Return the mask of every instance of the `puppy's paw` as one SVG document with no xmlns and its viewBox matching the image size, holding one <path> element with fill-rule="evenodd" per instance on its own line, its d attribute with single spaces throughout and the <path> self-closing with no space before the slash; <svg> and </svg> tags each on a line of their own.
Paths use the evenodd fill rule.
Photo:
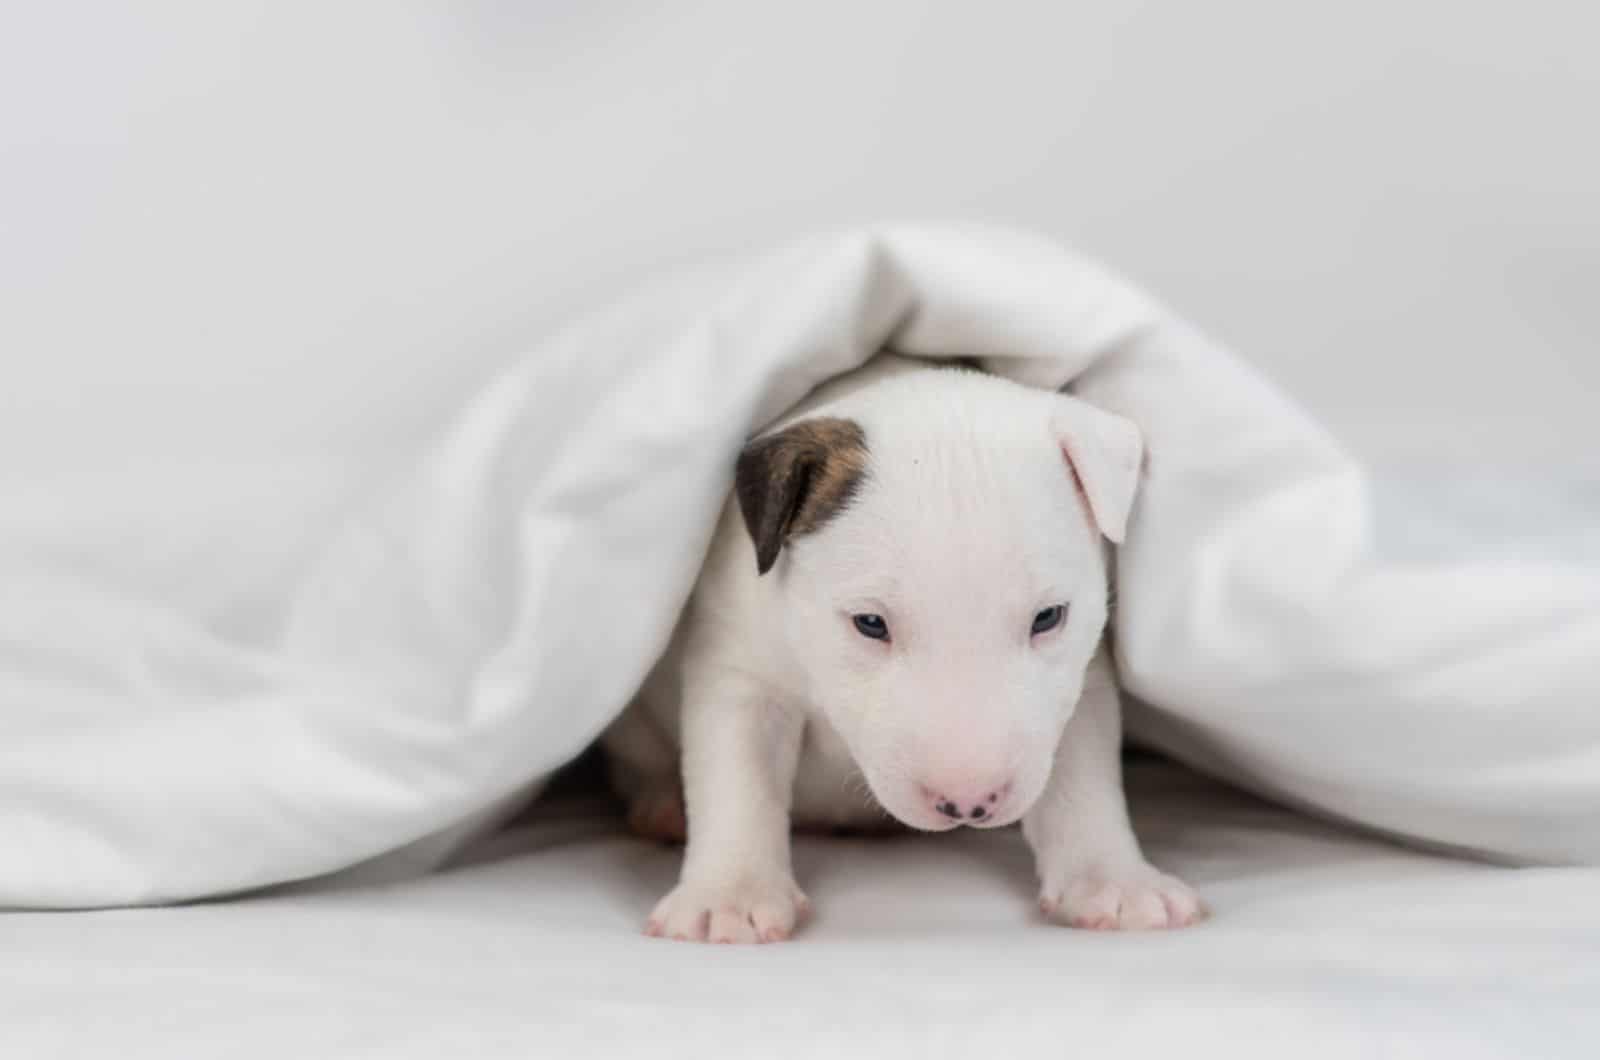
<svg viewBox="0 0 1600 1060">
<path fill-rule="evenodd" d="M 633 833 L 643 838 L 664 842 L 683 843 L 687 837 L 687 822 L 681 790 L 675 787 L 651 788 L 637 796 L 628 804 L 627 825 Z"/>
<path fill-rule="evenodd" d="M 787 940 L 809 907 L 809 901 L 792 880 L 783 874 L 766 877 L 747 877 L 728 883 L 682 882 L 657 904 L 644 929 L 648 935 L 687 941 L 722 943 L 763 943 Z"/>
<path fill-rule="evenodd" d="M 1039 905 L 1044 914 L 1053 921 L 1073 927 L 1100 930 L 1144 930 L 1182 928 L 1203 920 L 1207 911 L 1195 891 L 1179 879 L 1162 873 L 1146 863 L 1123 868 L 1092 867 L 1062 876 L 1058 882 L 1047 881 L 1041 890 Z"/>
</svg>

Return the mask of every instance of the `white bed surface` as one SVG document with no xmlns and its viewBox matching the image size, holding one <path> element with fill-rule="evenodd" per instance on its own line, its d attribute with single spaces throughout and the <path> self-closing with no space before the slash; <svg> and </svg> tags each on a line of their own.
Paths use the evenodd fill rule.
<svg viewBox="0 0 1600 1060">
<path fill-rule="evenodd" d="M 8 1057 L 194 1057 L 869 1056 L 1153 1055 L 1168 1048 L 1188 1056 L 1600 1056 L 1600 869 L 1505 869 L 1441 859 L 1334 829 L 1231 792 L 1157 761 L 1129 767 L 1136 812 L 1152 858 L 1199 884 L 1216 912 L 1210 923 L 1185 933 L 1137 936 L 1084 933 L 1046 925 L 1032 915 L 1030 858 L 1017 831 L 877 840 L 802 838 L 796 867 L 819 912 L 795 942 L 758 948 L 710 947 L 644 939 L 636 929 L 676 872 L 678 853 L 626 837 L 609 807 L 590 797 L 558 798 L 480 848 L 468 865 L 423 880 L 168 909 L 0 916 L 0 1053 Z"/>
</svg>

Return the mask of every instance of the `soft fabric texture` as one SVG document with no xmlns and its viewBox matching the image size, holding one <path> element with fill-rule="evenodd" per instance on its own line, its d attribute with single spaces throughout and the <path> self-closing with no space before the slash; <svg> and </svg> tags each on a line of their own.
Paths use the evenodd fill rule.
<svg viewBox="0 0 1600 1060">
<path fill-rule="evenodd" d="M 1016 233 L 960 227 L 898 227 L 810 240 L 755 260 L 682 271 L 555 336 L 465 407 L 420 463 L 379 484 L 281 468 L 161 468 L 118 480 L 160 515 L 144 527 L 109 518 L 101 482 L 64 483 L 12 501 L 0 554 L 0 691 L 9 733 L 0 751 L 0 905 L 62 907 L 165 901 L 234 892 L 362 865 L 427 868 L 586 746 L 623 705 L 663 645 L 695 574 L 742 439 L 822 381 L 887 347 L 928 357 L 979 357 L 986 368 L 1038 386 L 1063 386 L 1136 421 L 1145 433 L 1149 466 L 1118 563 L 1116 640 L 1135 736 L 1207 771 L 1291 803 L 1413 840 L 1516 861 L 1595 862 L 1600 848 L 1600 566 L 1530 551 L 1433 561 L 1380 554 L 1363 471 L 1281 393 L 1133 286 L 1057 246 Z"/>
<path fill-rule="evenodd" d="M 8 1057 L 165 1060 L 175 1057 L 525 1060 L 529 1057 L 769 1058 L 1186 1057 L 1244 1060 L 1387 1058 L 1589 1060 L 1600 1053 L 1595 997 L 1600 994 L 1600 868 L 1509 870 L 1427 855 L 1314 822 L 1159 764 L 1130 769 L 1130 801 L 1152 857 L 1196 882 L 1216 914 L 1205 924 L 1178 932 L 1094 933 L 1047 925 L 1034 907 L 1031 857 L 1017 829 L 884 839 L 798 839 L 795 866 L 816 903 L 816 915 L 794 942 L 762 947 L 698 946 L 642 937 L 639 919 L 677 874 L 679 852 L 628 836 L 611 806 L 553 794 L 530 819 L 476 850 L 463 866 L 400 886 L 301 890 L 246 902 L 72 915 L 17 913 L 4 920 L 5 988 L 0 994 L 0 1037 Z"/>
</svg>

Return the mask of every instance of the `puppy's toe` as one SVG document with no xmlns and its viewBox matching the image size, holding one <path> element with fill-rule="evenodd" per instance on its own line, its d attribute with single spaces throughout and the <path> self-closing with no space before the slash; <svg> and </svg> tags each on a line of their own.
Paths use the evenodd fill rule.
<svg viewBox="0 0 1600 1060">
<path fill-rule="evenodd" d="M 809 909 L 809 900 L 791 883 L 786 889 L 772 893 L 751 905 L 750 918 L 759 942 L 783 941 L 791 937 L 799 921 Z"/>
<path fill-rule="evenodd" d="M 750 944 L 762 941 L 755 925 L 753 917 L 736 908 L 724 907 L 711 912 L 709 922 L 708 941 L 715 943 Z"/>
<path fill-rule="evenodd" d="M 686 941 L 745 944 L 780 941 L 790 937 L 810 904 L 792 880 L 785 878 L 757 878 L 730 884 L 681 883 L 658 904 L 646 924 L 646 934 Z"/>
<path fill-rule="evenodd" d="M 1072 874 L 1053 885 L 1047 883 L 1040 895 L 1040 908 L 1050 919 L 1073 927 L 1098 930 L 1153 930 L 1186 927 L 1204 918 L 1204 908 L 1197 894 L 1183 881 L 1160 872 L 1146 863 L 1122 869 L 1093 868 Z"/>
</svg>

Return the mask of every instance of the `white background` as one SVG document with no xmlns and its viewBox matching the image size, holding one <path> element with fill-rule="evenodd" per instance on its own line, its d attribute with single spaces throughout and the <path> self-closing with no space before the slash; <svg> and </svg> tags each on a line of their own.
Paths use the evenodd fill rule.
<svg viewBox="0 0 1600 1060">
<path fill-rule="evenodd" d="M 9 4 L 0 18 L 0 471 L 8 477 L 146 452 L 271 453 L 375 450 L 414 438 L 552 324 L 670 261 L 766 244 L 820 225 L 948 215 L 1015 222 L 1070 240 L 1134 276 L 1276 378 L 1364 455 L 1580 464 L 1600 450 L 1600 256 L 1599 13 L 1588 3 L 1341 3 L 835 3 L 271 3 Z"/>
<path fill-rule="evenodd" d="M 296 469 L 403 459 L 425 432 L 556 321 L 679 259 L 762 246 L 821 225 L 956 215 L 1038 227 L 1114 262 L 1268 372 L 1368 457 L 1572 468 L 1600 461 L 1600 61 L 1600 6 L 1565 2 L 997 2 L 357 0 L 0 0 L 0 563 L 15 526 L 67 549 L 70 594 L 0 574 L 0 744 L 41 779 L 20 804 L 106 825 L 163 868 L 251 865 L 333 836 L 340 810 L 382 815 L 391 789 L 407 804 L 452 757 L 341 771 L 337 718 L 321 701 L 228 696 L 275 616 L 240 611 L 326 545 Z M 750 950 L 654 948 L 633 934 L 677 860 L 616 837 L 614 820 L 564 816 L 509 835 L 476 866 L 416 883 L 147 912 L 8 917 L 0 1023 L 6 1056 L 219 1054 L 560 1055 L 562 1040 L 703 1049 L 756 1040 L 780 1050 L 1019 1054 L 1070 1041 L 1086 1054 L 1150 1047 L 1185 1055 L 1592 1055 L 1600 916 L 1594 870 L 1505 872 L 1388 847 L 1188 781 L 1151 788 L 1142 833 L 1154 859 L 1196 883 L 1219 914 L 1206 933 L 1067 940 L 1028 919 L 1028 856 L 1014 837 L 973 833 L 964 849 L 799 843 L 800 869 L 820 916 L 806 945 Z M 1429 777 L 1454 778 L 1503 821 L 1563 801 L 1560 821 L 1591 808 L 1592 626 L 1551 616 L 1550 601 L 1595 599 L 1582 560 L 1560 584 L 1490 582 L 1477 609 L 1426 599 L 1315 650 L 1339 667 L 1397 667 L 1393 695 L 1340 697 L 1337 713 L 1229 703 L 1251 740 L 1285 719 L 1327 761 L 1382 761 L 1423 820 L 1451 800 L 1415 797 Z M 399 607 L 374 629 L 407 647 L 373 676 L 400 685 L 450 643 L 402 637 L 432 613 Z M 1527 620 L 1515 635 L 1409 650 L 1388 632 L 1434 609 L 1447 629 Z M 150 462 L 216 462 L 219 475 L 173 474 L 191 498 L 145 487 Z M 437 728 L 389 711 L 359 734 L 395 747 Z M 143 718 L 162 711 L 226 742 L 188 744 Z M 276 734 L 293 771 L 263 775 L 266 744 L 234 732 Z M 436 585 L 437 563 L 402 566 L 395 592 Z M 610 650 L 611 612 L 582 636 L 586 651 Z M 88 505 L 123 468 L 131 498 Z M 1213 639 L 1268 626 L 1266 619 L 1205 628 Z M 1590 521 L 1546 519 L 1597 545 Z M 603 590 L 628 566 L 589 564 Z M 31 869 L 27 832 L 3 851 Z M 142 602 L 156 618 L 130 627 L 120 619 Z M 259 709 L 260 728 L 214 721 Z M 70 881 L 107 883 L 64 860 Z M 1379 789 L 1342 779 L 1341 799 Z M 1513 482 L 1484 475 L 1497 502 Z"/>
</svg>

